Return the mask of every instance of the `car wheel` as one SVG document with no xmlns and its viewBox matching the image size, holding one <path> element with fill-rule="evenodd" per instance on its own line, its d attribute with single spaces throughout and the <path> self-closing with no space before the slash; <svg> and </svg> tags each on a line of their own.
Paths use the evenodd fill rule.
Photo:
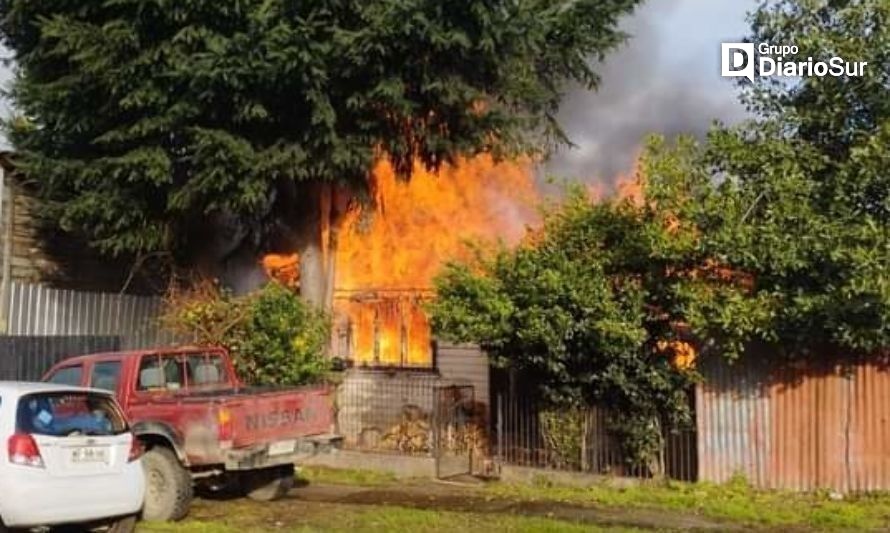
<svg viewBox="0 0 890 533">
<path fill-rule="evenodd" d="M 187 515 L 193 495 L 193 486 L 190 473 L 183 467 L 172 450 L 162 446 L 155 446 L 147 451 L 141 458 L 146 480 L 145 500 L 142 515 L 144 519 L 152 521 L 174 521 L 182 519 Z"/>
<path fill-rule="evenodd" d="M 283 465 L 270 468 L 251 471 L 245 473 L 242 481 L 245 492 L 248 498 L 257 501 L 272 501 L 285 496 L 294 485 L 294 478 L 295 470 L 293 465 Z"/>
</svg>

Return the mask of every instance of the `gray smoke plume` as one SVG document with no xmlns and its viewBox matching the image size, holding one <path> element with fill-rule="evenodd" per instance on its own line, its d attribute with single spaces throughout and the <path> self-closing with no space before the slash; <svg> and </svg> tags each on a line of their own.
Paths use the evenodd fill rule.
<svg viewBox="0 0 890 533">
<path fill-rule="evenodd" d="M 654 0 L 643 5 L 623 22 L 623 28 L 630 36 L 628 42 L 594 67 L 603 80 L 597 92 L 577 88 L 569 92 L 560 111 L 559 120 L 575 146 L 564 148 L 552 155 L 541 170 L 551 177 L 611 184 L 616 175 L 630 173 L 645 136 L 650 133 L 659 133 L 671 137 L 684 132 L 702 136 L 716 119 L 730 124 L 745 118 L 745 110 L 737 100 L 735 88 L 731 82 L 720 77 L 719 60 L 720 41 L 738 41 L 746 32 L 745 12 L 756 6 L 752 0 L 684 0 L 662 1 Z"/>
</svg>

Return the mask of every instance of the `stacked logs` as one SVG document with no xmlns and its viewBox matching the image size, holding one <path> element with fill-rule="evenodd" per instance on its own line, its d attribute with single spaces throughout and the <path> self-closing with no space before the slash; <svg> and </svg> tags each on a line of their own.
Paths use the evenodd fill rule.
<svg viewBox="0 0 890 533">
<path fill-rule="evenodd" d="M 460 415 L 460 420 L 454 420 L 446 426 L 444 438 L 445 449 L 452 453 L 463 453 L 472 451 L 474 457 L 487 457 L 489 451 L 487 410 L 485 405 L 480 402 L 463 401 L 459 403 Z"/>
<path fill-rule="evenodd" d="M 401 418 L 400 422 L 389 429 L 382 439 L 382 447 L 405 453 L 425 453 L 430 451 L 431 429 L 427 414 L 418 406 L 409 404 L 403 407 Z"/>
</svg>

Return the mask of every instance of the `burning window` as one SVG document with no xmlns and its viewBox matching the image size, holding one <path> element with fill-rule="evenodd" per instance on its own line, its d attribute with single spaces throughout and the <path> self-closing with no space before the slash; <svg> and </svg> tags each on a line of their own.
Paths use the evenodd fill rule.
<svg viewBox="0 0 890 533">
<path fill-rule="evenodd" d="M 418 368 L 429 368 L 433 366 L 433 353 L 430 326 L 422 304 L 430 297 L 428 293 L 392 290 L 394 291 L 378 291 L 340 292 L 335 299 L 334 355 L 342 357 L 356 366 Z"/>
</svg>

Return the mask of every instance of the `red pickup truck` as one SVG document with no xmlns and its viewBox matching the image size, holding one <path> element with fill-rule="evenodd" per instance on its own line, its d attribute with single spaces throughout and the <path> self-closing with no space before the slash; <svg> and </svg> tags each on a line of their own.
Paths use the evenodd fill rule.
<svg viewBox="0 0 890 533">
<path fill-rule="evenodd" d="M 336 446 L 340 440 L 334 435 L 333 391 L 326 387 L 282 388 L 246 388 L 236 374 L 229 354 L 222 349 L 191 347 L 94 354 L 70 358 L 55 365 L 44 377 L 44 381 L 114 391 L 145 451 L 143 458 L 147 485 L 143 516 L 150 520 L 179 520 L 187 514 L 195 486 L 214 490 L 235 486 L 252 499 L 271 500 L 280 497 L 293 485 L 294 463 L 307 456 Z"/>
</svg>

